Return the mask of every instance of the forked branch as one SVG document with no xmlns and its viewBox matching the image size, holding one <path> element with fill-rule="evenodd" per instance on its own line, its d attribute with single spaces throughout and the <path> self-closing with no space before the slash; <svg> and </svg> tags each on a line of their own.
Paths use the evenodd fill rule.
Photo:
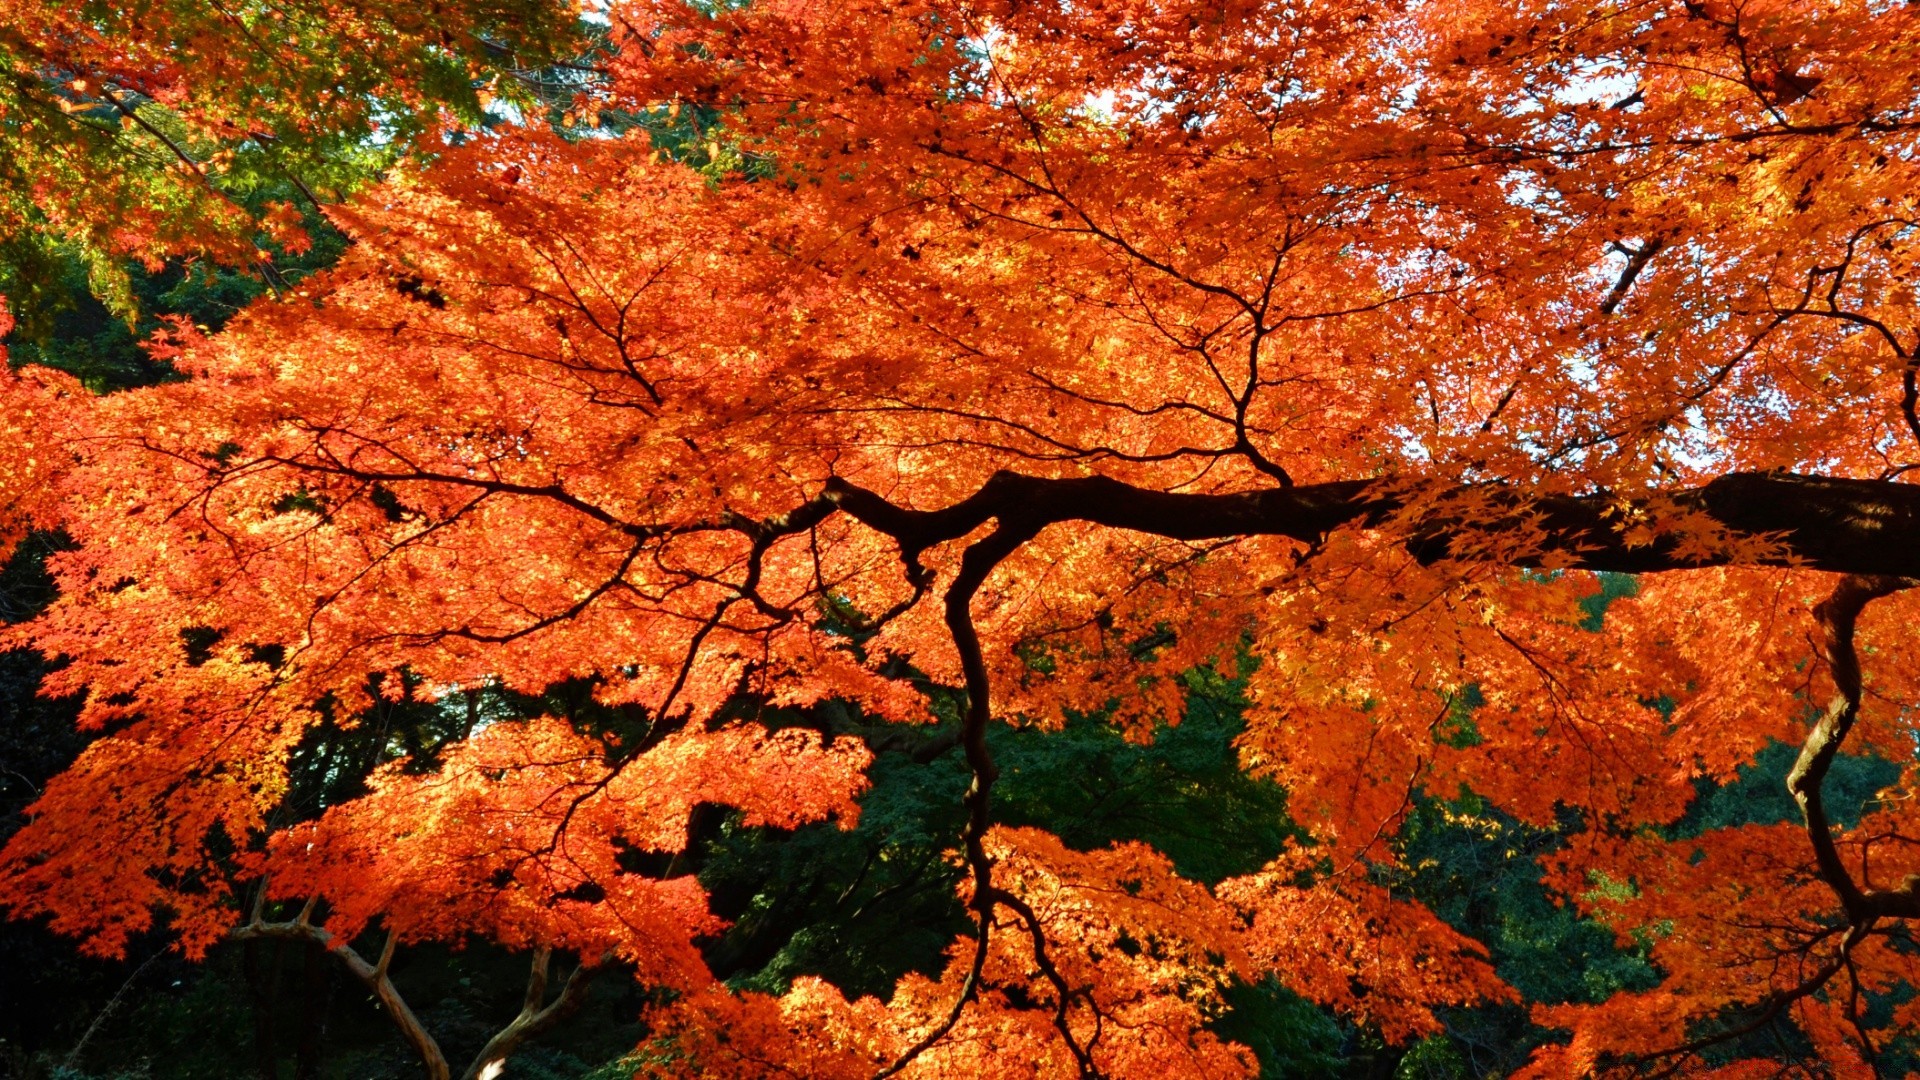
<svg viewBox="0 0 1920 1080">
<path fill-rule="evenodd" d="M 1920 912 L 1909 888 L 1896 893 L 1863 891 L 1843 862 L 1834 841 L 1831 823 L 1824 804 L 1822 786 L 1857 717 L 1862 693 L 1862 673 L 1854 639 L 1857 620 L 1864 607 L 1874 600 L 1920 584 L 1917 580 L 1899 577 L 1849 575 L 1841 580 L 1830 597 L 1814 610 L 1824 635 L 1822 649 L 1838 693 L 1815 722 L 1787 779 L 1787 786 L 1801 810 L 1820 876 L 1839 898 L 1850 925 L 1859 926 L 1881 915 L 1899 914 L 1902 907 Z"/>
<path fill-rule="evenodd" d="M 309 921 L 313 906 L 311 901 L 296 919 L 277 922 L 263 921 L 261 905 L 256 905 L 252 919 L 228 932 L 232 940 L 283 939 L 310 941 L 325 947 L 373 994 L 400 1034 L 418 1056 L 427 1080 L 452 1080 L 452 1073 L 444 1052 L 393 984 L 388 974 L 398 936 L 389 932 L 377 962 L 371 962 L 328 930 Z M 551 949 L 543 946 L 534 951 L 522 1011 L 490 1039 L 461 1076 L 461 1080 L 478 1080 L 530 1040 L 548 1031 L 579 1011 L 594 973 L 612 957 L 582 962 L 569 976 L 552 1002 L 545 1002 L 551 963 Z"/>
<path fill-rule="evenodd" d="M 1626 256 L 1627 260 L 1619 277 L 1598 306 L 1602 314 L 1613 315 L 1635 282 L 1653 258 L 1666 245 L 1662 239 L 1655 237 L 1646 240 L 1636 247 L 1619 244 L 1612 245 L 1613 249 Z"/>
<path fill-rule="evenodd" d="M 534 953 L 522 1009 L 510 1023 L 491 1038 L 462 1075 L 462 1080 L 482 1080 L 490 1068 L 504 1062 L 525 1042 L 546 1032 L 575 1014 L 584 1003 L 590 982 L 598 967 L 612 957 L 603 957 L 597 962 L 584 961 L 573 970 L 552 1002 L 545 1002 L 551 958 L 551 948 L 541 945 Z"/>
<path fill-rule="evenodd" d="M 443 1051 L 394 986 L 387 973 L 395 938 L 390 932 L 379 963 L 370 963 L 347 943 L 339 941 L 332 933 L 307 921 L 304 911 L 301 918 L 283 922 L 264 922 L 256 919 L 233 929 L 228 935 L 237 940 L 273 938 L 313 941 L 329 949 L 376 998 L 402 1037 L 420 1058 L 427 1080 L 451 1080 L 450 1069 Z"/>
<path fill-rule="evenodd" d="M 1665 1059 L 1673 1064 L 1655 1076 L 1675 1075 L 1700 1052 L 1763 1029 L 1794 1004 L 1823 989 L 1844 970 L 1854 984 L 1848 1011 L 1867 1061 L 1872 1065 L 1874 1050 L 1858 1017 L 1859 985 L 1851 950 L 1872 933 L 1881 919 L 1920 917 L 1920 878 L 1910 877 L 1896 889 L 1874 889 L 1855 879 L 1838 850 L 1822 787 L 1858 716 L 1863 690 L 1863 677 L 1855 637 L 1858 618 L 1870 602 L 1920 585 L 1920 578 L 1855 574 L 1842 577 L 1831 595 L 1813 610 L 1822 634 L 1820 648 L 1838 692 L 1813 723 L 1785 784 L 1800 809 L 1818 875 L 1839 901 L 1845 919 L 1836 950 L 1793 986 L 1775 991 L 1752 1006 L 1750 1019 L 1668 1050 L 1645 1056 L 1643 1064 Z M 1801 948 L 1810 953 L 1817 943 L 1842 929 L 1836 927 L 1807 941 Z"/>
</svg>

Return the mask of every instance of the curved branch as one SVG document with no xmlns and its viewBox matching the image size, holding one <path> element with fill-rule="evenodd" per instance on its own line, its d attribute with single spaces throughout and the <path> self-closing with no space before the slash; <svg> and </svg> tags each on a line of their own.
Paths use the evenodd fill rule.
<svg viewBox="0 0 1920 1080">
<path fill-rule="evenodd" d="M 961 657 L 967 700 L 960 741 L 972 776 L 963 801 L 968 816 L 962 837 L 965 861 L 975 889 L 971 905 L 976 913 L 975 945 L 970 967 L 955 1002 L 944 1020 L 875 1076 L 875 1080 L 892 1077 L 953 1030 L 968 1004 L 977 997 L 987 956 L 993 910 L 1007 895 L 992 884 L 992 859 L 985 848 L 985 836 L 991 825 L 991 789 L 999 774 L 985 737 L 991 718 L 990 679 L 971 613 L 971 600 L 996 566 L 1038 532 L 1044 523 L 1031 523 L 1012 516 L 1003 519 L 995 531 L 965 550 L 959 571 L 945 593 L 945 620 Z M 917 566 L 917 560 L 909 556 L 909 566 Z"/>
<path fill-rule="evenodd" d="M 489 1075 L 488 1070 L 510 1057 L 523 1043 L 548 1031 L 573 1015 L 584 1003 L 589 985 L 600 964 L 612 958 L 604 955 L 598 962 L 582 961 L 567 978 L 558 995 L 551 1003 L 544 1004 L 552 949 L 542 945 L 534 951 L 522 1010 L 512 1021 L 489 1040 L 462 1075 L 461 1080 L 476 1080 Z"/>
<path fill-rule="evenodd" d="M 1088 988 L 1073 988 L 1049 956 L 1046 933 L 1037 913 L 1024 899 L 1004 890 L 996 890 L 994 902 L 1012 909 L 1027 928 L 1034 953 L 1034 960 L 1041 973 L 1054 987 L 1056 998 L 1053 1020 L 1054 1026 L 1061 1034 L 1075 1060 L 1079 1076 L 1084 1080 L 1101 1080 L 1104 1076 L 1093 1059 L 1091 1041 L 1083 1045 L 1071 1029 L 1070 1011 L 1074 997 L 1085 997 L 1098 1017 L 1099 1011 Z"/>
<path fill-rule="evenodd" d="M 1786 780 L 1786 786 L 1800 808 L 1819 876 L 1838 898 L 1845 916 L 1845 933 L 1835 953 L 1793 987 L 1776 991 L 1755 1004 L 1751 1020 L 1641 1059 L 1646 1062 L 1672 1057 L 1674 1066 L 1655 1075 L 1675 1075 L 1697 1053 L 1757 1031 L 1773 1022 L 1792 1004 L 1822 989 L 1844 969 L 1853 981 L 1848 1013 L 1870 1065 L 1875 1051 L 1858 1015 L 1858 978 L 1851 951 L 1872 932 L 1882 917 L 1920 917 L 1920 897 L 1916 897 L 1916 877 L 1894 890 L 1864 889 L 1846 866 L 1838 850 L 1823 799 L 1823 784 L 1858 714 L 1864 682 L 1854 636 L 1858 618 L 1869 602 L 1920 585 L 1920 579 L 1891 576 L 1847 575 L 1838 582 L 1832 594 L 1813 610 L 1824 634 L 1821 649 L 1839 693 L 1815 721 Z M 1832 927 L 1801 946 L 1808 956 L 1817 942 L 1842 927 Z"/>
<path fill-rule="evenodd" d="M 1866 895 L 1847 869 L 1834 843 L 1831 822 L 1824 807 L 1822 785 L 1857 716 L 1862 693 L 1862 674 L 1854 640 L 1857 618 L 1869 602 L 1920 583 L 1912 579 L 1850 575 L 1839 582 L 1831 596 L 1814 609 L 1826 637 L 1821 646 L 1839 693 L 1814 724 L 1785 783 L 1800 808 L 1820 875 L 1839 899 L 1850 923 L 1857 925 L 1872 918 Z"/>
<path fill-rule="evenodd" d="M 437 1042 L 421 1023 L 389 979 L 387 970 L 396 938 L 390 932 L 378 965 L 370 963 L 348 944 L 337 940 L 331 932 L 307 922 L 304 917 L 289 922 L 267 923 L 256 920 L 232 929 L 228 935 L 235 940 L 274 938 L 312 941 L 328 948 L 375 996 L 404 1039 L 420 1058 L 428 1080 L 450 1080 L 451 1074 L 445 1056 Z"/>
<path fill-rule="evenodd" d="M 1867 928 L 1856 927 L 1844 940 L 1835 955 L 1791 988 L 1775 992 L 1754 1005 L 1754 1015 L 1745 1022 L 1704 1036 L 1673 1048 L 1641 1056 L 1637 1060 L 1642 1066 L 1664 1059 L 1672 1059 L 1670 1066 L 1648 1075 L 1655 1080 L 1681 1075 L 1695 1057 L 1703 1051 L 1728 1043 L 1761 1030 L 1773 1022 L 1792 1005 L 1824 988 L 1846 964 L 1852 946 L 1867 935 Z"/>
</svg>

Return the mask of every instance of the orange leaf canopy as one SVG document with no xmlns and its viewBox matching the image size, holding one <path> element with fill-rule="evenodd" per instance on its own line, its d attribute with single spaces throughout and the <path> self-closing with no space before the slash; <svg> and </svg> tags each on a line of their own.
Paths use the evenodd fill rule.
<svg viewBox="0 0 1920 1080">
<path fill-rule="evenodd" d="M 388 183 L 337 216 L 358 242 L 341 266 L 214 335 L 169 344 L 187 381 L 98 400 L 71 422 L 71 468 L 39 482 L 78 547 L 55 558 L 60 601 L 9 639 L 70 658 L 49 689 L 87 692 L 83 722 L 103 732 L 10 846 L 2 898 L 112 951 L 163 907 L 191 949 L 233 923 L 226 849 L 285 896 L 324 895 L 345 931 L 377 918 L 406 938 L 488 937 L 621 956 L 682 994 L 654 1019 L 677 1049 L 647 1068 L 698 1075 L 1248 1075 L 1252 1056 L 1208 1031 L 1228 979 L 1270 976 L 1397 1039 L 1437 1029 L 1433 1007 L 1509 997 L 1477 945 L 1379 882 L 1411 800 L 1472 790 L 1521 821 L 1582 825 L 1546 870 L 1560 894 L 1650 942 L 1662 987 L 1538 1016 L 1574 1034 L 1535 1062 L 1543 1077 L 1689 1049 L 1703 1023 L 1783 1010 L 1831 1060 L 1865 1059 L 1875 1037 L 1841 988 L 1920 985 L 1896 928 L 1913 915 L 1911 824 L 1892 797 L 1856 826 L 1756 827 L 1675 840 L 1700 780 L 1726 780 L 1772 741 L 1802 742 L 1810 707 L 1838 690 L 1838 735 L 1913 772 L 1916 601 L 1897 589 L 1920 571 L 1915 273 L 1920 267 L 1920 8 L 1839 3 L 755 3 L 739 7 L 624 0 L 612 4 L 609 108 L 683 116 L 741 169 L 702 177 L 641 140 L 494 132 Z M 806 707 L 834 698 L 903 725 L 931 721 L 924 680 L 968 691 L 958 740 L 975 778 L 957 848 L 976 925 L 936 979 L 910 975 L 887 1004 L 803 979 L 784 997 L 731 994 L 711 981 L 693 944 L 717 926 L 690 878 L 627 873 L 614 849 L 680 850 L 691 805 L 717 801 L 773 825 L 853 816 L 868 752 L 848 741 L 762 730 L 739 703 Z M 1242 764 L 1285 784 L 1308 841 L 1260 872 L 1205 888 L 1142 844 L 1074 852 L 1045 832 L 994 825 L 986 725 L 1099 713 L 1140 738 L 1181 714 L 1180 672 L 1236 662 L 1254 656 Z M 433 693 L 594 679 L 600 699 L 650 718 L 643 745 L 618 747 L 547 720 L 485 727 L 428 773 L 382 772 L 366 797 L 292 831 L 271 824 L 290 750 L 318 717 L 364 709 L 403 668 Z M 1858 625 L 1823 596 L 1835 571 L 1884 583 Z M 1596 621 L 1587 605 L 1603 569 L 1648 575 Z M 222 635 L 198 658 L 180 646 L 199 627 Z"/>
</svg>

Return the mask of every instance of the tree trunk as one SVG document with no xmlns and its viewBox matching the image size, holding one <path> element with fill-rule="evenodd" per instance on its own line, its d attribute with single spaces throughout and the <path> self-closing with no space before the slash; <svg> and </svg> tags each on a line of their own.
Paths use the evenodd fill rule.
<svg viewBox="0 0 1920 1080">
<path fill-rule="evenodd" d="M 304 947 L 304 977 L 302 999 L 302 1015 L 295 1076 L 296 1080 L 321 1080 L 327 1023 L 330 1016 L 335 979 L 332 965 L 325 946 L 310 940 Z"/>
<path fill-rule="evenodd" d="M 279 941 L 249 939 L 242 942 L 242 967 L 253 1017 L 253 1046 L 256 1070 L 260 1080 L 278 1080 L 274 1016 L 277 999 L 278 978 L 283 944 Z"/>
</svg>

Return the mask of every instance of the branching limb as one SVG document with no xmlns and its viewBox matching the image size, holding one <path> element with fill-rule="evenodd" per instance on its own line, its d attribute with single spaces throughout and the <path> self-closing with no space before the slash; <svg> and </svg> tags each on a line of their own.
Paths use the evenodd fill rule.
<svg viewBox="0 0 1920 1080">
<path fill-rule="evenodd" d="M 307 921 L 304 917 L 291 921 L 269 923 L 256 919 L 231 930 L 228 935 L 235 940 L 275 938 L 311 941 L 326 947 L 374 994 L 402 1037 L 420 1058 L 427 1080 L 451 1080 L 451 1073 L 443 1051 L 392 984 L 387 972 L 396 937 L 390 933 L 379 963 L 370 963 L 348 944 L 338 941 L 332 933 Z"/>
<path fill-rule="evenodd" d="M 552 1002 L 545 1003 L 552 949 L 542 946 L 535 950 L 522 1009 L 513 1021 L 491 1038 L 461 1076 L 461 1080 L 479 1080 L 493 1067 L 507 1059 L 525 1042 L 550 1030 L 577 1012 L 584 1003 L 591 979 L 601 964 L 612 958 L 606 955 L 594 962 L 583 961 L 569 976 Z"/>
<path fill-rule="evenodd" d="M 1728 1043 L 1765 1028 L 1795 1003 L 1825 987 L 1843 967 L 1852 944 L 1867 932 L 1863 928 L 1851 933 L 1833 957 L 1791 988 L 1775 992 L 1756 1004 L 1752 1015 L 1747 1021 L 1688 1042 L 1680 1046 L 1646 1055 L 1638 1060 L 1645 1065 L 1668 1059 L 1671 1064 L 1648 1075 L 1658 1080 L 1682 1074 L 1697 1055 L 1706 1050 Z"/>
<path fill-rule="evenodd" d="M 355 949 L 324 928 L 310 923 L 312 901 L 297 919 L 281 922 L 263 922 L 258 906 L 250 921 L 228 932 L 233 940 L 286 939 L 314 942 L 328 949 L 377 999 L 402 1036 L 420 1058 L 427 1080 L 451 1080 L 452 1074 L 443 1050 L 394 987 L 389 975 L 398 935 L 389 932 L 377 961 L 371 963 Z M 551 963 L 551 949 L 543 946 L 535 950 L 522 1010 L 507 1026 L 495 1034 L 461 1076 L 461 1080 L 478 1080 L 490 1066 L 505 1060 L 528 1040 L 545 1033 L 574 1014 L 582 1006 L 593 975 L 611 956 L 582 962 L 569 976 L 552 1002 L 545 1002 Z"/>
<path fill-rule="evenodd" d="M 1472 559 L 1477 544 L 1523 525 L 1540 536 L 1537 557 L 1552 557 L 1555 566 L 1634 573 L 1728 565 L 1774 565 L 1862 574 L 1920 577 L 1920 486 L 1887 481 L 1771 473 L 1730 473 L 1703 485 L 1623 498 L 1621 494 L 1539 495 L 1493 483 L 1416 491 L 1390 480 L 1335 481 L 1223 494 L 1187 494 L 1140 487 L 1102 476 L 1057 479 L 1002 472 L 964 500 L 932 512 L 906 509 L 867 489 L 835 477 L 807 510 L 824 501 L 898 542 L 910 574 L 923 573 L 918 557 L 937 544 L 958 540 L 991 520 L 1019 520 L 1036 531 L 1050 523 L 1081 521 L 1175 539 L 1201 541 L 1237 536 L 1286 536 L 1311 544 L 1342 526 L 1375 527 L 1395 523 L 1408 534 L 1407 545 L 1421 559 Z M 1681 523 L 1702 518 L 1734 540 L 1765 541 L 1753 550 L 1688 545 L 1682 529 L 1660 530 L 1649 543 L 1625 522 Z M 1456 500 L 1470 500 L 1479 508 L 1471 519 L 1447 509 Z M 1409 520 L 1406 511 L 1416 502 L 1430 508 Z"/>
<path fill-rule="evenodd" d="M 1643 241 L 1637 248 L 1615 243 L 1613 248 L 1626 256 L 1627 261 L 1619 277 L 1598 306 L 1602 314 L 1613 315 L 1637 279 L 1643 272 L 1652 259 L 1666 244 L 1662 239 L 1655 237 Z"/>
<path fill-rule="evenodd" d="M 1823 797 L 1823 784 L 1858 715 L 1864 687 L 1855 636 L 1858 617 L 1871 601 L 1920 585 L 1916 578 L 1880 575 L 1847 575 L 1841 579 L 1830 596 L 1813 610 L 1824 634 L 1820 648 L 1839 693 L 1815 721 L 1785 782 L 1801 811 L 1819 877 L 1834 892 L 1845 916 L 1845 933 L 1831 957 L 1792 987 L 1772 993 L 1756 1004 L 1750 1020 L 1642 1059 L 1644 1063 L 1673 1058 L 1672 1068 L 1654 1075 L 1674 1075 L 1699 1052 L 1757 1031 L 1776 1020 L 1788 1007 L 1827 986 L 1844 969 L 1852 982 L 1848 1013 L 1864 1055 L 1872 1068 L 1875 1050 L 1859 1014 L 1859 982 L 1851 951 L 1872 932 L 1882 918 L 1920 918 L 1920 883 L 1911 877 L 1895 890 L 1873 889 L 1856 880 L 1839 853 Z M 1824 933 L 1803 946 L 1808 952 Z"/>
<path fill-rule="evenodd" d="M 942 1022 L 876 1075 L 875 1080 L 893 1077 L 952 1030 L 970 1002 L 977 996 L 988 951 L 994 907 L 1007 895 L 992 884 L 992 861 L 985 847 L 985 836 L 991 826 L 990 795 L 999 773 L 985 738 L 992 715 L 989 677 L 980 642 L 971 614 L 972 599 L 995 567 L 1039 531 L 1041 525 L 1010 514 L 1002 517 L 995 531 L 965 550 L 959 571 L 945 594 L 946 622 L 961 657 L 968 701 L 960 739 L 972 778 L 963 801 L 968 816 L 962 838 L 965 861 L 973 883 L 976 930 L 972 963 L 955 1003 Z M 907 556 L 910 567 L 917 566 L 917 550 Z"/>
<path fill-rule="evenodd" d="M 1012 909 L 1025 925 L 1030 935 L 1036 965 L 1055 990 L 1054 1026 L 1061 1034 L 1075 1060 L 1079 1075 L 1084 1080 L 1099 1080 L 1104 1076 L 1093 1060 L 1090 1043 L 1083 1045 L 1071 1028 L 1070 1011 L 1074 997 L 1087 996 L 1089 1005 L 1093 1006 L 1090 991 L 1072 987 L 1050 958 L 1045 931 L 1034 909 L 1023 899 L 1007 891 L 995 889 L 995 902 Z M 1097 1017 L 1099 1011 L 1096 1005 L 1094 1009 Z"/>
<path fill-rule="evenodd" d="M 1850 923 L 1858 925 L 1874 917 L 1866 895 L 1845 866 L 1835 844 L 1822 793 L 1822 785 L 1858 714 L 1863 681 L 1854 639 L 1857 618 L 1868 602 L 1920 583 L 1900 577 L 1850 575 L 1842 579 L 1831 596 L 1814 610 L 1824 632 L 1823 651 L 1839 693 L 1813 726 L 1787 779 L 1788 789 L 1800 807 L 1820 875 L 1838 897 Z"/>
</svg>

